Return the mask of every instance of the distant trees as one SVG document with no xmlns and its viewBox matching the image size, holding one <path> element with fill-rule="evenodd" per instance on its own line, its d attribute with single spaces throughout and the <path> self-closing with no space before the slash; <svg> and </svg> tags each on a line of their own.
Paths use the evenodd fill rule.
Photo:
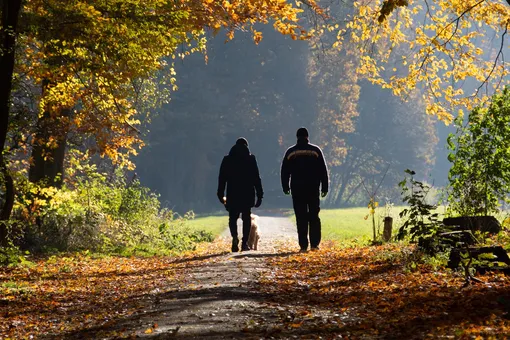
<svg viewBox="0 0 510 340">
<path fill-rule="evenodd" d="M 365 204 L 362 181 L 367 185 L 374 179 L 380 180 L 387 168 L 389 168 L 380 193 L 387 195 L 389 199 L 398 197 L 398 191 L 395 185 L 404 169 L 411 166 L 425 170 L 433 168 L 435 160 L 434 156 L 437 139 L 434 118 L 422 114 L 425 106 L 419 97 L 404 103 L 399 99 L 390 95 L 387 90 L 383 90 L 366 82 L 360 82 L 361 92 L 358 107 L 359 115 L 354 121 L 354 131 L 344 135 L 347 152 L 344 158 L 337 164 L 332 164 L 330 168 L 331 174 L 331 184 L 332 192 L 328 204 L 336 207 Z"/>
<path fill-rule="evenodd" d="M 247 137 L 252 151 L 257 157 L 266 192 L 266 203 L 271 204 L 281 193 L 279 186 L 279 162 L 286 147 L 295 141 L 295 132 L 298 126 L 311 124 L 315 118 L 314 105 L 314 94 L 308 87 L 306 79 L 306 69 L 308 46 L 307 42 L 295 42 L 268 29 L 263 29 L 264 39 L 259 46 L 254 46 L 247 35 L 238 35 L 234 41 L 225 44 L 221 38 L 209 40 L 209 61 L 207 65 L 197 56 L 186 59 L 182 64 L 176 65 L 177 72 L 182 75 L 178 83 L 179 88 L 168 105 L 164 106 L 153 120 L 147 141 L 148 145 L 137 159 L 137 171 L 143 182 L 160 192 L 165 203 L 180 211 L 191 209 L 201 211 L 220 208 L 214 195 L 221 160 L 239 136 Z"/>
</svg>

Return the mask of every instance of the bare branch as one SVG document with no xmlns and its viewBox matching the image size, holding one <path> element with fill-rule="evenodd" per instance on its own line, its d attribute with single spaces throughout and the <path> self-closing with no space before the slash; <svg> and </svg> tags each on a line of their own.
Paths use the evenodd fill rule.
<svg viewBox="0 0 510 340">
<path fill-rule="evenodd" d="M 502 35 L 501 38 L 501 42 L 499 51 L 495 59 L 491 70 L 485 79 L 482 83 L 477 89 L 474 95 L 475 96 L 477 96 L 481 88 L 486 84 L 487 84 L 494 71 L 501 56 L 503 56 L 503 49 L 504 45 L 505 37 L 508 31 L 508 26 L 509 25 L 505 26 L 505 30 Z"/>
</svg>

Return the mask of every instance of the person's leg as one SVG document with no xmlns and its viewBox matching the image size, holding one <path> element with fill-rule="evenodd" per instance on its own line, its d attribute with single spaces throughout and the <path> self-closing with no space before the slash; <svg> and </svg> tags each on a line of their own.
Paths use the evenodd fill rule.
<svg viewBox="0 0 510 340">
<path fill-rule="evenodd" d="M 310 242 L 311 248 L 318 248 L 321 241 L 321 222 L 319 217 L 320 205 L 320 201 L 319 197 L 313 197 L 308 200 L 309 213 L 310 229 Z"/>
<path fill-rule="evenodd" d="M 292 196 L 294 210 L 296 217 L 297 230 L 298 234 L 299 245 L 302 251 L 308 249 L 308 219 L 307 204 L 306 200 L 302 197 L 296 196 Z"/>
<path fill-rule="evenodd" d="M 249 250 L 249 249 L 248 245 L 247 245 L 251 227 L 251 209 L 247 209 L 242 211 L 243 230 L 242 243 L 242 250 Z"/>
<path fill-rule="evenodd" d="M 229 227 L 232 238 L 232 252 L 236 252 L 239 251 L 239 247 L 238 242 L 239 244 L 238 234 L 237 221 L 241 212 L 234 210 L 231 209 L 229 212 Z"/>
</svg>

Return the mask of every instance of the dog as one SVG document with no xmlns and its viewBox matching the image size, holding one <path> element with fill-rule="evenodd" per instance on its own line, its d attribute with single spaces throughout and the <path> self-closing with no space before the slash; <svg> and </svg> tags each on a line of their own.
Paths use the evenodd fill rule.
<svg viewBox="0 0 510 340">
<path fill-rule="evenodd" d="M 257 222 L 258 215 L 251 214 L 251 225 L 250 232 L 248 240 L 248 245 L 251 250 L 258 250 L 258 243 L 260 238 L 259 231 L 259 226 Z"/>
</svg>

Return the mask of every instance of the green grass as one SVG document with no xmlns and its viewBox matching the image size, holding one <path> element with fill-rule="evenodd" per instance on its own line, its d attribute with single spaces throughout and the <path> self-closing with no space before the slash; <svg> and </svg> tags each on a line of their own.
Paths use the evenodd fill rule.
<svg viewBox="0 0 510 340">
<path fill-rule="evenodd" d="M 362 238 L 371 239 L 373 234 L 371 216 L 366 221 L 364 218 L 369 212 L 368 208 L 364 207 L 358 207 L 356 208 L 334 209 L 325 209 L 321 210 L 320 215 L 322 226 L 322 238 L 326 240 L 349 240 L 357 238 Z M 376 224 L 378 216 L 376 212 Z"/>
<path fill-rule="evenodd" d="M 215 237 L 219 236 L 228 225 L 228 216 L 224 215 L 225 216 L 216 216 L 198 217 L 192 220 L 186 221 L 186 225 L 193 229 L 198 230 L 203 230 L 212 233 Z"/>
<path fill-rule="evenodd" d="M 356 239 L 363 239 L 372 240 L 373 235 L 372 219 L 370 215 L 365 221 L 365 217 L 369 212 L 368 207 L 357 207 L 355 208 L 333 209 L 321 209 L 320 216 L 322 224 L 322 238 L 328 240 L 338 240 L 342 241 Z M 402 223 L 398 215 L 406 206 L 397 206 L 392 208 L 390 215 L 393 217 L 393 226 L 392 234 L 395 235 Z M 383 221 L 385 214 L 385 207 L 378 207 L 375 215 L 376 231 L 378 227 L 381 234 L 383 230 Z M 437 212 L 444 214 L 444 207 L 439 207 Z"/>
</svg>

